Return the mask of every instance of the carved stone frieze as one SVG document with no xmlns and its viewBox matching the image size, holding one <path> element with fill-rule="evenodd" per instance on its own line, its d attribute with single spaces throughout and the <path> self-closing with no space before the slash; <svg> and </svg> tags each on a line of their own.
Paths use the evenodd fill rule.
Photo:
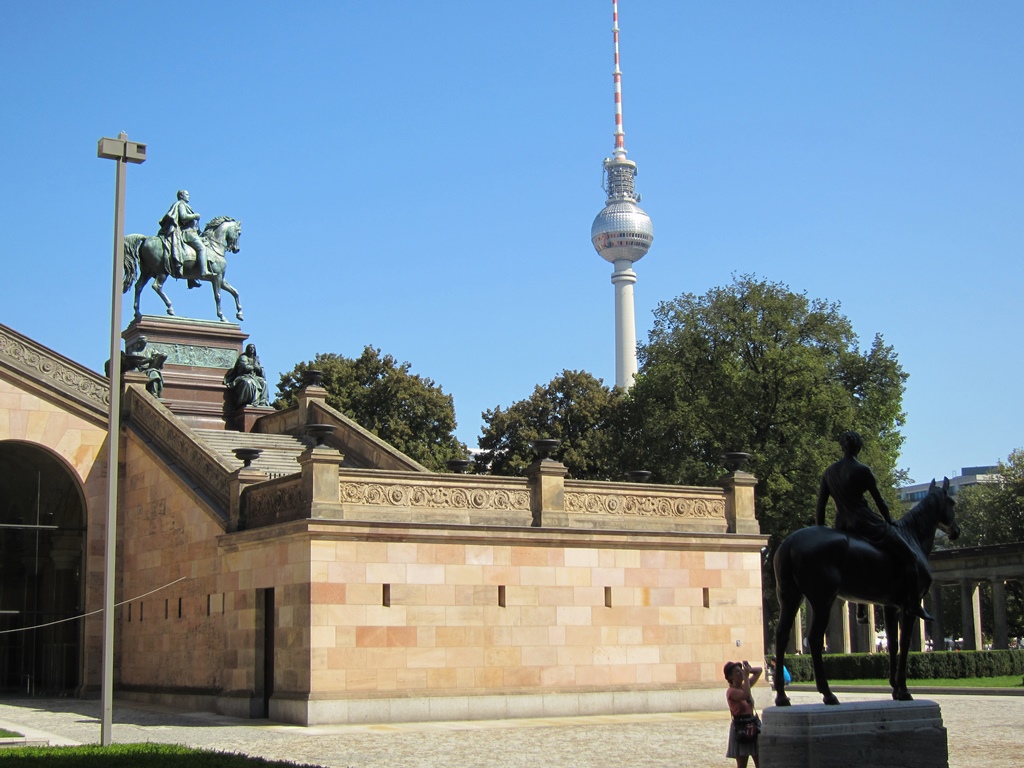
<svg viewBox="0 0 1024 768">
<path fill-rule="evenodd" d="M 725 519 L 725 499 L 718 499 L 629 494 L 610 494 L 571 492 L 565 492 L 565 508 L 567 512 L 585 514 L 631 515 L 649 517 L 675 517 L 699 519 Z"/>
<path fill-rule="evenodd" d="M 238 351 L 231 349 L 195 345 L 152 342 L 148 345 L 158 352 L 167 355 L 167 363 L 185 366 L 214 368 L 223 369 L 232 367 L 238 355 Z"/>
<path fill-rule="evenodd" d="M 301 482 L 293 481 L 264 487 L 255 487 L 246 490 L 243 495 L 243 516 L 248 526 L 264 525 L 279 521 L 297 519 L 305 516 L 308 503 L 303 495 Z"/>
<path fill-rule="evenodd" d="M 419 507 L 435 509 L 484 510 L 511 511 L 530 511 L 530 496 L 528 490 L 471 488 L 418 485 L 341 482 L 341 498 L 343 503 L 400 507 Z"/>
<path fill-rule="evenodd" d="M 66 359 L 0 325 L 0 358 L 4 358 L 9 365 L 32 377 L 45 377 L 60 392 L 91 409 L 106 413 L 109 407 L 109 384 L 106 378 Z"/>
</svg>

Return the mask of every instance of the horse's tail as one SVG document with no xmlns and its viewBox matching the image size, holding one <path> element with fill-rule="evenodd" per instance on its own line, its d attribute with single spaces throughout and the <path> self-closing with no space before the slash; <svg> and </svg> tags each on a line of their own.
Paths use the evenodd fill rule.
<svg viewBox="0 0 1024 768">
<path fill-rule="evenodd" d="M 141 245 L 146 239 L 146 235 L 136 234 L 129 234 L 124 237 L 123 250 L 123 270 L 124 274 L 123 279 L 123 293 L 127 293 L 138 277 L 139 271 L 139 252 Z"/>
</svg>

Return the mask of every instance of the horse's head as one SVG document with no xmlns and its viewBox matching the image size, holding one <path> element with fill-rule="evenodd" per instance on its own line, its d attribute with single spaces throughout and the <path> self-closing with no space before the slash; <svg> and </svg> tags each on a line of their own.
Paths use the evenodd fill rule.
<svg viewBox="0 0 1024 768">
<path fill-rule="evenodd" d="M 238 242 L 241 232 L 241 222 L 226 216 L 219 216 L 207 222 L 202 235 L 211 241 L 224 246 L 226 250 L 237 254 L 239 250 Z"/>
<path fill-rule="evenodd" d="M 242 226 L 240 221 L 232 221 L 228 226 L 225 234 L 226 238 L 226 243 L 227 249 L 233 253 L 239 253 L 238 241 L 242 230 Z"/>
<path fill-rule="evenodd" d="M 945 476 L 941 490 L 937 489 L 935 480 L 932 481 L 929 490 L 929 495 L 936 494 L 938 506 L 937 513 L 937 526 L 948 536 L 951 541 L 956 540 L 960 534 L 960 527 L 955 517 L 955 501 L 949 494 L 949 478 Z"/>
</svg>

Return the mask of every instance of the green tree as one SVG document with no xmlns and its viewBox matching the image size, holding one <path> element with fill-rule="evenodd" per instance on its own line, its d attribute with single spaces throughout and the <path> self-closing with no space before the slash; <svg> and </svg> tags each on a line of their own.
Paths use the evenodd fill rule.
<svg viewBox="0 0 1024 768">
<path fill-rule="evenodd" d="M 409 362 L 398 363 L 394 357 L 367 345 L 358 358 L 353 359 L 334 353 L 319 353 L 312 362 L 299 362 L 293 370 L 282 375 L 277 387 L 278 397 L 274 404 L 279 409 L 295 403 L 295 394 L 301 387 L 302 373 L 307 370 L 323 371 L 323 386 L 328 392 L 327 403 L 429 469 L 443 472 L 447 460 L 466 457 L 469 449 L 454 436 L 456 425 L 453 398 L 432 380 L 410 372 L 411 366 Z"/>
<path fill-rule="evenodd" d="M 894 509 L 899 508 L 895 489 L 903 480 L 896 464 L 902 440 L 904 374 L 893 348 L 876 335 L 869 349 L 862 352 L 850 323 L 835 304 L 791 291 L 787 286 L 746 275 L 701 296 L 686 294 L 658 306 L 648 342 L 640 346 L 640 372 L 619 421 L 625 462 L 653 471 L 655 481 L 678 484 L 712 484 L 722 473 L 720 455 L 726 450 L 749 452 L 754 456 L 749 470 L 759 478 L 754 494 L 761 530 L 771 536 L 768 557 L 786 535 L 811 522 L 821 474 L 840 454 L 836 439 L 844 430 L 855 429 L 866 438 L 862 459 L 873 468 Z M 775 583 L 769 566 L 765 568 L 766 593 Z M 765 600 L 769 615 L 774 615 L 774 598 Z"/>
<path fill-rule="evenodd" d="M 558 456 L 567 467 L 571 477 L 577 479 L 622 479 L 622 467 L 617 463 L 614 448 L 614 435 L 609 429 L 614 422 L 613 415 L 622 397 L 622 393 L 604 385 L 603 381 L 586 372 L 565 370 L 545 386 L 536 386 L 532 395 L 527 399 L 516 402 L 504 410 L 499 406 L 482 414 L 485 424 L 479 443 L 482 452 L 477 460 L 480 464 L 489 465 L 491 473 L 499 475 L 522 475 L 526 467 L 536 459 L 529 442 L 540 437 L 559 438 L 562 442 Z"/>
</svg>

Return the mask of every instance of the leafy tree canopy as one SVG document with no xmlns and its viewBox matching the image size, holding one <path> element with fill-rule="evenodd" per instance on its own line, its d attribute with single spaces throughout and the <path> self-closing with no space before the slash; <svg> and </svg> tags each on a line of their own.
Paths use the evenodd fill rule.
<svg viewBox="0 0 1024 768">
<path fill-rule="evenodd" d="M 529 399 L 516 402 L 504 411 L 500 406 L 482 414 L 485 425 L 479 443 L 482 453 L 477 456 L 478 463 L 490 466 L 491 473 L 501 475 L 522 475 L 526 467 L 536 459 L 529 442 L 542 437 L 562 439 L 558 456 L 567 467 L 571 477 L 578 479 L 621 479 L 623 472 L 616 459 L 613 433 L 609 430 L 615 410 L 622 398 L 621 392 L 609 388 L 599 379 L 586 372 L 565 370 L 545 386 L 537 385 Z"/>
<path fill-rule="evenodd" d="M 398 363 L 394 357 L 367 345 L 358 358 L 353 359 L 334 353 L 319 353 L 312 362 L 299 362 L 293 370 L 282 375 L 277 387 L 278 397 L 274 404 L 279 409 L 295 404 L 295 394 L 302 386 L 302 373 L 307 370 L 323 371 L 323 386 L 328 392 L 327 403 L 410 457 L 432 470 L 444 472 L 446 460 L 466 457 L 468 450 L 454 435 L 456 422 L 453 399 L 430 379 L 410 372 L 411 366 L 409 362 Z"/>
<path fill-rule="evenodd" d="M 658 307 L 648 343 L 640 345 L 640 372 L 625 412 L 623 442 L 635 465 L 651 470 L 662 483 L 711 484 L 721 473 L 722 451 L 741 450 L 754 454 L 750 470 L 758 477 L 757 506 L 762 531 L 772 536 L 772 548 L 794 529 L 811 523 L 818 486 L 824 467 L 841 456 L 835 439 L 844 431 L 854 429 L 866 437 L 862 460 L 871 466 L 897 509 L 896 487 L 903 477 L 895 468 L 903 438 L 897 429 L 903 424 L 902 397 L 906 377 L 892 348 L 876 335 L 868 350 L 861 350 L 849 320 L 840 312 L 839 305 L 793 292 L 783 284 L 745 275 L 702 296 L 685 294 Z"/>
</svg>

